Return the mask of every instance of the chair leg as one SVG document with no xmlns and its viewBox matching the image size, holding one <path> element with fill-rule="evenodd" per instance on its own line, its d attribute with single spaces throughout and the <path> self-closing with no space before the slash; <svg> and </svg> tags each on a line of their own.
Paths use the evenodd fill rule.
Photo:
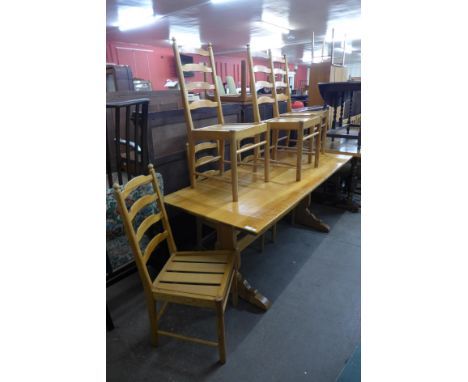
<svg viewBox="0 0 468 382">
<path fill-rule="evenodd" d="M 253 172 L 255 173 L 257 172 L 257 168 L 259 153 L 259 147 L 255 147 L 254 150 L 253 168 Z M 254 143 L 256 144 L 260 141 L 259 137 L 260 139 L 259 135 L 256 135 L 254 138 Z"/>
<path fill-rule="evenodd" d="M 235 270 L 231 287 L 232 298 L 232 302 L 234 306 L 237 306 L 238 302 L 238 287 L 237 274 L 237 270 Z"/>
<path fill-rule="evenodd" d="M 273 243 L 275 242 L 277 233 L 277 224 L 275 223 L 272 228 L 271 233 L 271 239 Z"/>
<path fill-rule="evenodd" d="M 264 180 L 265 182 L 269 182 L 270 162 L 270 134 L 268 130 L 265 134 L 265 143 L 266 141 L 264 148 Z"/>
<path fill-rule="evenodd" d="M 274 129 L 272 135 L 273 150 L 272 151 L 272 157 L 275 161 L 277 158 L 278 145 L 279 131 L 276 129 Z"/>
<path fill-rule="evenodd" d="M 226 353 L 225 334 L 224 315 L 223 304 L 222 300 L 216 302 L 217 320 L 218 347 L 219 353 L 219 361 L 224 364 L 226 361 Z"/>
<path fill-rule="evenodd" d="M 302 162 L 303 142 L 303 130 L 302 128 L 297 131 L 297 143 L 296 141 L 297 149 L 297 155 L 296 174 L 296 181 L 300 181 L 301 179 Z"/>
<path fill-rule="evenodd" d="M 151 297 L 147 297 L 147 304 L 150 322 L 151 334 L 151 342 L 154 347 L 158 346 L 159 339 L 158 336 L 158 330 L 157 313 L 157 309 L 156 307 L 157 301 L 155 300 Z"/>
<path fill-rule="evenodd" d="M 230 142 L 230 149 L 231 171 L 232 192 L 232 196 L 233 202 L 237 202 L 238 200 L 238 171 L 237 166 L 238 168 L 237 161 L 237 142 L 236 142 L 234 134 L 232 134 Z"/>
<path fill-rule="evenodd" d="M 220 156 L 220 160 L 219 165 L 220 165 L 219 172 L 220 170 L 220 175 L 223 175 L 224 171 L 224 155 L 225 149 L 224 144 L 224 140 L 219 140 L 218 142 L 219 148 L 218 152 Z"/>
<path fill-rule="evenodd" d="M 325 152 L 325 147 L 327 136 L 327 117 L 325 117 L 325 120 L 321 126 L 321 146 L 322 154 L 326 153 Z"/>
<path fill-rule="evenodd" d="M 319 134 L 314 137 L 315 141 L 315 152 L 314 167 L 316 167 L 316 169 L 319 165 L 319 161 L 321 148 L 321 143 L 320 134 Z M 312 148 L 312 143 L 311 146 Z"/>
<path fill-rule="evenodd" d="M 203 225 L 200 217 L 196 217 L 196 241 L 197 249 L 200 250 L 202 249 L 202 243 Z"/>
<path fill-rule="evenodd" d="M 186 143 L 187 160 L 188 162 L 189 174 L 191 186 L 193 188 L 195 188 L 196 177 L 195 176 L 195 157 L 194 148 L 192 144 L 188 143 Z"/>
<path fill-rule="evenodd" d="M 308 139 L 308 163 L 311 164 L 312 162 L 312 155 L 313 141 L 313 137 Z M 311 133 L 312 129 L 312 128 L 308 130 L 307 135 Z"/>
</svg>

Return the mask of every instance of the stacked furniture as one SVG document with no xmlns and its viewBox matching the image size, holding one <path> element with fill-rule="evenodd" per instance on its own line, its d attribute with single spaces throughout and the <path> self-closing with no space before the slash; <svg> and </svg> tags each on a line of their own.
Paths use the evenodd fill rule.
<svg viewBox="0 0 468 382">
<path fill-rule="evenodd" d="M 238 168 L 237 159 L 239 154 L 253 149 L 255 153 L 255 163 L 259 158 L 259 147 L 264 147 L 264 181 L 269 182 L 269 141 L 267 133 L 267 124 L 260 121 L 253 123 L 225 123 L 220 100 L 220 91 L 217 84 L 215 63 L 211 43 L 208 47 L 208 51 L 202 49 L 184 50 L 184 53 L 189 53 L 208 58 L 210 66 L 203 63 L 181 65 L 179 48 L 174 37 L 173 47 L 182 100 L 184 108 L 187 130 L 187 152 L 191 186 L 196 187 L 197 179 L 201 177 L 205 178 L 214 176 L 221 181 L 227 179 L 223 177 L 225 169 L 225 162 L 230 163 L 231 171 L 232 197 L 233 202 L 238 201 Z M 217 108 L 217 124 L 199 128 L 195 128 L 192 118 L 192 111 L 203 108 Z M 201 72 L 206 76 L 211 74 L 211 83 L 204 81 L 196 81 L 189 83 L 185 82 L 184 72 Z M 214 91 L 214 101 L 207 99 L 196 99 L 190 103 L 188 92 L 196 90 Z M 256 142 L 248 147 L 238 148 L 239 142 L 247 138 L 252 138 Z M 225 142 L 230 143 L 230 160 L 225 159 Z M 218 170 L 211 168 L 206 171 L 206 165 L 217 162 Z"/>
<path fill-rule="evenodd" d="M 269 131 L 272 131 L 272 163 L 290 165 L 290 163 L 279 160 L 277 154 L 278 148 L 289 150 L 289 145 L 279 147 L 279 133 L 281 130 L 290 131 L 295 131 L 297 135 L 295 151 L 296 153 L 296 181 L 301 181 L 302 157 L 305 152 L 308 156 L 308 163 L 312 163 L 312 153 L 313 155 L 312 140 L 315 138 L 316 145 L 315 150 L 315 167 L 319 166 L 320 144 L 319 134 L 320 135 L 321 118 L 317 116 L 310 117 L 284 118 L 279 115 L 278 100 L 284 100 L 290 97 L 283 95 L 279 96 L 276 90 L 278 88 L 289 88 L 288 84 L 282 81 L 275 81 L 275 72 L 271 50 L 268 51 L 270 67 L 259 65 L 253 65 L 252 55 L 249 44 L 247 47 L 248 65 L 250 77 L 250 88 L 255 89 L 258 87 L 272 89 L 272 95 L 267 94 L 258 96 L 256 92 L 251 92 L 254 118 L 255 122 L 261 122 L 260 117 L 259 105 L 263 103 L 271 103 L 273 106 L 273 113 L 274 117 L 265 121 L 268 125 Z M 269 81 L 256 81 L 256 73 L 264 73 L 268 75 Z M 276 74 L 285 75 L 285 70 L 279 69 Z M 304 143 L 308 143 L 308 149 L 304 149 Z M 284 64 L 284 59 L 278 59 Z"/>
</svg>

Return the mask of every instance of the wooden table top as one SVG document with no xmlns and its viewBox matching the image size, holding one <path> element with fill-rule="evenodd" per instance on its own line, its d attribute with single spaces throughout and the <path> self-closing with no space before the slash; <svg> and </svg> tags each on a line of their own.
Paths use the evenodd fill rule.
<svg viewBox="0 0 468 382">
<path fill-rule="evenodd" d="M 230 183 L 218 179 L 210 178 L 197 182 L 196 188 L 187 187 L 164 197 L 165 203 L 182 209 L 193 215 L 202 217 L 256 234 L 262 233 L 273 223 L 283 216 L 341 167 L 352 158 L 348 155 L 325 153 L 320 156 L 320 166 L 314 169 L 313 164 L 306 163 L 306 156 L 304 154 L 302 180 L 296 183 L 296 167 L 270 163 L 270 182 L 264 183 L 263 178 L 263 170 L 261 166 L 254 175 L 251 166 L 242 166 L 239 170 L 239 202 L 232 202 L 231 187 Z M 295 153 L 281 152 L 279 159 L 295 163 Z M 230 170 L 223 175 L 225 179 L 230 179 Z"/>
</svg>

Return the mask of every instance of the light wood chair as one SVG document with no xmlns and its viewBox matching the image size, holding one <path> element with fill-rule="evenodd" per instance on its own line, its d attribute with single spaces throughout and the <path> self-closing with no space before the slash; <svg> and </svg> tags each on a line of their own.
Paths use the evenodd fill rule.
<svg viewBox="0 0 468 382">
<path fill-rule="evenodd" d="M 284 81 L 287 85 L 283 96 L 277 99 L 280 101 L 286 101 L 287 105 L 287 113 L 281 113 L 279 117 L 294 117 L 292 118 L 303 117 L 310 118 L 318 116 L 321 118 L 320 132 L 321 148 L 322 155 L 325 151 L 326 136 L 328 128 L 329 114 L 328 108 L 320 110 L 307 110 L 310 109 L 306 107 L 299 109 L 292 109 L 291 93 L 290 89 L 289 76 L 289 67 L 286 54 L 284 57 Z M 286 145 L 288 145 L 291 140 L 290 137 L 290 133 L 288 133 L 286 139 Z M 310 82 L 312 77 L 313 65 L 310 70 L 311 74 L 309 80 Z M 309 84 L 309 95 L 311 91 Z M 281 73 L 280 69 L 277 73 Z"/>
<path fill-rule="evenodd" d="M 255 89 L 258 87 L 271 88 L 272 95 L 264 95 L 258 96 L 255 91 L 251 91 L 254 119 L 255 122 L 261 122 L 259 107 L 261 103 L 271 103 L 273 107 L 273 118 L 263 121 L 268 124 L 268 129 L 272 131 L 272 163 L 278 163 L 289 165 L 289 163 L 279 161 L 277 154 L 279 143 L 282 139 L 289 139 L 289 130 L 297 133 L 296 147 L 282 146 L 281 148 L 286 150 L 291 149 L 295 151 L 297 156 L 296 165 L 296 181 L 301 181 L 302 161 L 302 157 L 305 152 L 308 156 L 308 163 L 312 163 L 313 148 L 312 147 L 312 139 L 315 138 L 315 159 L 314 164 L 317 168 L 319 164 L 320 146 L 320 139 L 317 139 L 320 132 L 320 118 L 316 116 L 312 117 L 280 117 L 279 113 L 278 100 L 287 100 L 286 95 L 279 96 L 276 89 L 281 87 L 289 89 L 289 85 L 282 81 L 275 81 L 275 74 L 284 74 L 283 70 L 274 68 L 271 50 L 268 50 L 269 63 L 269 67 L 261 65 L 254 66 L 250 46 L 247 45 L 248 64 L 250 76 L 250 89 Z M 269 81 L 256 81 L 255 73 L 267 73 Z M 284 138 L 279 138 L 279 132 L 285 129 L 288 133 Z M 304 149 L 304 143 L 308 143 L 308 150 Z M 285 60 L 280 60 L 283 64 Z"/>
<path fill-rule="evenodd" d="M 264 181 L 269 182 L 269 161 L 270 145 L 267 133 L 267 124 L 260 121 L 253 123 L 225 123 L 220 98 L 220 92 L 216 79 L 216 70 L 213 51 L 210 43 L 207 50 L 198 49 L 194 50 L 184 50 L 184 53 L 197 54 L 209 58 L 210 66 L 203 64 L 181 64 L 179 48 L 173 37 L 173 47 L 182 100 L 184 108 L 188 139 L 188 161 L 191 185 L 194 188 L 198 177 L 215 177 L 221 180 L 227 180 L 223 176 L 225 163 L 231 163 L 232 200 L 238 202 L 238 163 L 237 159 L 239 154 L 253 150 L 255 151 L 255 162 L 260 158 L 259 147 L 264 147 Z M 205 127 L 195 128 L 191 115 L 192 111 L 201 108 L 217 108 L 217 124 Z M 211 84 L 207 82 L 199 82 L 185 83 L 184 71 L 202 72 L 205 76 L 211 74 Z M 189 102 L 188 91 L 195 90 L 214 90 L 214 101 L 207 99 L 202 99 Z M 220 164 L 218 170 L 199 171 L 200 167 L 216 162 Z M 246 147 L 238 148 L 238 142 L 247 138 L 252 138 L 256 142 Z M 230 143 L 230 160 L 228 161 L 224 158 L 225 154 L 224 146 L 226 141 Z M 198 154 L 206 150 L 215 150 L 217 155 L 208 155 Z M 253 171 L 258 170 L 255 165 Z"/>
<path fill-rule="evenodd" d="M 224 363 L 226 359 L 226 353 L 224 319 L 224 314 L 230 290 L 232 290 L 233 304 L 237 305 L 237 272 L 239 260 L 239 254 L 234 251 L 217 250 L 213 251 L 179 252 L 176 247 L 153 165 L 148 165 L 149 175 L 141 175 L 130 180 L 121 191 L 119 184 L 114 184 L 114 190 L 128 239 L 132 249 L 143 286 L 150 320 L 152 345 L 157 346 L 159 335 L 168 336 L 201 344 L 218 347 L 220 363 Z M 174 303 L 215 309 L 217 316 L 217 342 L 187 336 L 158 329 L 158 324 L 169 302 Z M 155 279 L 151 278 L 147 265 L 155 250 L 165 239 L 171 256 Z M 147 184 L 151 184 L 154 192 L 143 196 L 135 201 L 130 208 L 127 208 L 126 199 L 134 190 Z M 156 202 L 160 212 L 150 214 L 143 219 L 139 226 L 135 227 L 135 217 L 147 206 Z M 149 241 L 145 248 L 141 248 L 144 242 L 142 240 L 151 226 L 151 232 L 159 231 Z M 157 301 L 162 303 L 161 310 L 157 312 Z"/>
</svg>

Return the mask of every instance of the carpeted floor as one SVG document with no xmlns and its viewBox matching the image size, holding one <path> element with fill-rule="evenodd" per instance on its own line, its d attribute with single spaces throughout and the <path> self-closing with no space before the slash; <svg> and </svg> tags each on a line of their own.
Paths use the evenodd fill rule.
<svg viewBox="0 0 468 382">
<path fill-rule="evenodd" d="M 162 337 L 158 348 L 153 348 L 150 343 L 148 319 L 140 281 L 137 273 L 107 289 L 107 302 L 116 326 L 115 330 L 107 332 L 107 381 L 243 381 L 296 381 L 335 382 L 360 342 L 360 213 L 352 213 L 325 206 L 312 205 L 313 212 L 331 226 L 331 233 L 325 234 L 289 225 L 289 219 L 279 223 L 277 241 L 271 244 L 268 239 L 263 253 L 258 252 L 256 242 L 242 254 L 242 274 L 273 302 L 271 309 L 263 312 L 241 300 L 235 309 L 229 302 L 226 311 L 227 363 L 221 366 L 217 362 L 217 349 Z M 170 305 L 160 327 L 204 338 L 216 339 L 215 315 L 212 311 L 198 308 Z"/>
</svg>

